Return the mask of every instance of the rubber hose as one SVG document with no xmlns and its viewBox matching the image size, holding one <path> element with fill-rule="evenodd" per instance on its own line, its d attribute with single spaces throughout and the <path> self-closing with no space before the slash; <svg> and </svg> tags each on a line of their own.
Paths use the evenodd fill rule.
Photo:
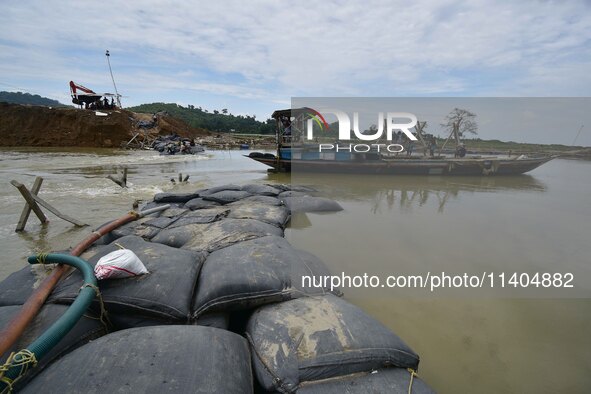
<svg viewBox="0 0 591 394">
<path fill-rule="evenodd" d="M 60 263 L 72 266 L 80 270 L 84 278 L 84 284 L 79 294 L 75 300 L 62 316 L 40 336 L 32 343 L 26 349 L 33 353 L 38 361 L 41 359 L 71 330 L 87 310 L 96 295 L 94 288 L 97 286 L 97 281 L 92 267 L 84 260 L 78 257 L 64 254 L 47 254 L 49 255 L 31 256 L 27 259 L 30 264 L 36 264 L 41 262 L 48 263 Z M 11 379 L 18 377 L 23 369 L 27 369 L 29 366 L 16 365 L 21 359 L 15 358 L 13 365 L 4 375 Z M 0 381 L 0 390 L 2 384 Z"/>
</svg>

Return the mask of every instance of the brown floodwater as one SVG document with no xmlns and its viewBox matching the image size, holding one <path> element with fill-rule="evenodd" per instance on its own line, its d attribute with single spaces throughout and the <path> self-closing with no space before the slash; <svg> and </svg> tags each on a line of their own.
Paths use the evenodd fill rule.
<svg viewBox="0 0 591 394">
<path fill-rule="evenodd" d="M 537 287 L 517 288 L 477 288 L 429 291 L 405 288 L 343 288 L 345 297 L 388 326 L 409 344 L 421 357 L 419 374 L 440 393 L 591 393 L 591 243 L 591 161 L 554 160 L 526 175 L 509 177 L 414 177 L 328 175 L 292 173 L 292 183 L 310 185 L 340 202 L 345 211 L 335 214 L 299 215 L 285 237 L 294 245 L 314 253 L 325 261 L 334 275 L 375 275 L 383 280 L 389 275 L 423 275 L 427 273 L 469 274 L 494 273 L 572 273 L 574 288 L 558 289 Z"/>
<path fill-rule="evenodd" d="M 148 200 L 159 191 L 183 191 L 227 183 L 256 182 L 290 182 L 315 186 L 321 193 L 339 201 L 345 210 L 334 214 L 295 215 L 285 237 L 294 245 L 315 253 L 326 262 L 333 274 L 386 276 L 402 274 L 506 272 L 573 272 L 574 289 L 461 289 L 430 292 L 422 290 L 377 288 L 343 288 L 344 296 L 393 330 L 421 355 L 420 375 L 439 392 L 522 393 L 591 392 L 591 294 L 589 258 L 591 254 L 591 162 L 555 160 L 522 177 L 406 177 L 291 174 L 268 174 L 264 166 L 241 156 L 248 151 L 218 151 L 191 157 L 162 157 L 150 151 L 126 152 L 108 150 L 60 149 L 25 149 L 16 151 L 0 149 L 0 241 L 0 280 L 26 264 L 25 257 L 34 252 L 65 249 L 76 244 L 94 228 L 129 211 L 134 200 Z M 12 178 L 30 186 L 37 175 L 45 179 L 40 196 L 65 213 L 91 225 L 78 229 L 48 213 L 50 223 L 42 227 L 32 215 L 24 233 L 13 232 L 24 202 L 10 182 Z M 122 189 L 104 177 L 128 166 L 129 189 Z M 180 173 L 191 175 L 189 185 L 175 185 L 169 181 Z"/>
</svg>

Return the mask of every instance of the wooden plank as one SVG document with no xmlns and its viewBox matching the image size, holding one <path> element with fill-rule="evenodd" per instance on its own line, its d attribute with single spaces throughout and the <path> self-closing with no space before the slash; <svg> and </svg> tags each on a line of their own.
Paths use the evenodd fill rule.
<svg viewBox="0 0 591 394">
<path fill-rule="evenodd" d="M 33 211 L 42 223 L 46 223 L 48 221 L 41 209 L 37 204 L 34 197 L 24 185 L 12 179 L 11 184 L 17 188 L 29 206 Z"/>
<path fill-rule="evenodd" d="M 15 231 L 18 232 L 23 231 L 30 215 L 31 209 L 28 203 L 25 203 Z M 42 177 L 36 177 L 30 192 L 34 195 L 38 194 L 42 185 L 43 179 Z"/>
<path fill-rule="evenodd" d="M 30 196 L 33 198 L 35 202 L 42 206 L 60 218 L 73 224 L 79 227 L 87 226 L 88 224 L 83 223 L 69 216 L 62 213 L 45 201 L 39 197 L 35 195 Z"/>
</svg>

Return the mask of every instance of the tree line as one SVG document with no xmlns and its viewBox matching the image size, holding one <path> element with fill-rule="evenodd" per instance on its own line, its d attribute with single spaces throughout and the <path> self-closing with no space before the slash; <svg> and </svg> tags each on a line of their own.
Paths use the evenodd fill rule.
<svg viewBox="0 0 591 394">
<path fill-rule="evenodd" d="M 150 103 L 128 108 L 125 109 L 135 112 L 151 114 L 165 112 L 174 117 L 181 119 L 193 127 L 200 128 L 215 132 L 228 132 L 250 134 L 275 134 L 275 122 L 272 118 L 264 121 L 257 120 L 255 115 L 251 116 L 247 115 L 234 115 L 230 113 L 225 109 L 209 111 L 206 109 L 192 105 L 183 106 L 175 103 Z"/>
<path fill-rule="evenodd" d="M 65 105 L 56 100 L 50 99 L 36 94 L 32 94 L 20 92 L 14 92 L 0 91 L 0 102 L 4 102 L 13 104 L 30 105 L 50 106 L 55 107 L 65 107 Z"/>
</svg>

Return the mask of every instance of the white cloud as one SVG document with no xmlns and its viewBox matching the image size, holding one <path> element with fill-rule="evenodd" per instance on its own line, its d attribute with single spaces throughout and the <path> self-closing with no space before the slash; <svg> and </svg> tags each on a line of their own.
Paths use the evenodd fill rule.
<svg viewBox="0 0 591 394">
<path fill-rule="evenodd" d="M 139 99 L 151 97 L 149 91 L 178 90 L 188 94 L 192 91 L 273 102 L 285 100 L 292 96 L 352 95 L 367 96 L 396 95 L 588 95 L 591 88 L 589 40 L 591 14 L 585 2 L 552 2 L 432 1 L 404 2 L 375 0 L 350 2 L 334 0 L 321 2 L 304 1 L 290 4 L 267 1 L 241 2 L 130 1 L 122 2 L 25 1 L 3 3 L 0 23 L 3 27 L 0 42 L 0 81 L 9 82 L 48 80 L 65 84 L 71 78 L 108 89 L 110 85 L 102 55 L 105 48 L 111 49 L 117 79 L 121 90 Z"/>
</svg>

